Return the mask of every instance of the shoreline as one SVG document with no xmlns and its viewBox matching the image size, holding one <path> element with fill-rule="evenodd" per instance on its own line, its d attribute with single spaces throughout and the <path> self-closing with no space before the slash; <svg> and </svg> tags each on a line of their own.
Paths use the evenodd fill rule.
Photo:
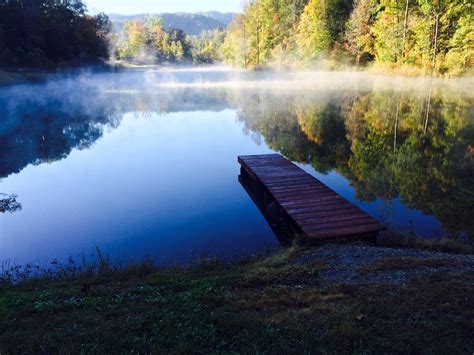
<svg viewBox="0 0 474 355">
<path fill-rule="evenodd" d="M 73 76 L 85 71 L 92 73 L 110 73 L 117 72 L 121 70 L 119 66 L 99 65 L 84 65 L 86 66 L 57 68 L 51 70 L 45 69 L 29 69 L 25 68 L 15 69 L 8 69 L 0 68 L 0 87 L 7 87 L 12 85 L 25 84 L 37 84 L 44 83 L 51 79 L 72 75 Z"/>
<path fill-rule="evenodd" d="M 173 268 L 187 271 L 199 268 L 202 263 L 212 263 L 228 267 L 264 259 L 279 253 L 284 253 L 291 249 L 305 250 L 309 249 L 316 250 L 329 244 L 346 245 L 361 243 L 366 243 L 376 248 L 385 248 L 389 250 L 415 250 L 428 253 L 443 253 L 449 255 L 474 255 L 474 242 L 469 239 L 465 240 L 447 236 L 441 239 L 419 239 L 389 232 L 381 232 L 375 242 L 354 241 L 338 242 L 331 242 L 319 244 L 311 244 L 303 237 L 295 235 L 291 243 L 274 248 L 270 248 L 248 255 L 238 257 L 222 258 L 204 252 L 201 256 L 191 258 L 184 262 L 169 261 L 157 264 L 153 256 L 146 256 L 138 261 L 134 256 L 129 261 L 113 259 L 99 247 L 87 254 L 83 253 L 74 259 L 71 255 L 62 259 L 56 257 L 50 260 L 39 263 L 33 262 L 16 263 L 8 259 L 0 260 L 0 288 L 19 285 L 32 282 L 55 282 L 62 278 L 71 281 L 85 277 L 97 276 L 105 271 L 112 274 L 121 273 L 126 273 L 128 269 L 141 268 L 145 264 L 147 269 L 158 270 Z"/>
<path fill-rule="evenodd" d="M 117 61 L 110 64 L 97 66 L 85 66 L 66 68 L 62 68 L 54 70 L 6 69 L 0 68 L 0 87 L 5 87 L 13 85 L 43 83 L 55 78 L 70 75 L 74 76 L 84 71 L 92 73 L 110 73 L 128 71 L 165 70 L 170 68 L 181 69 L 189 69 L 210 68 L 214 67 L 218 68 L 222 68 L 224 64 L 217 63 L 213 65 L 198 65 L 194 64 L 188 65 L 167 65 L 163 64 L 153 65 L 140 65 L 121 61 Z M 429 75 L 423 74 L 420 70 L 408 71 L 403 68 L 395 69 L 375 66 L 358 68 L 341 66 L 332 68 L 326 67 L 301 67 L 295 68 L 291 67 L 265 66 L 267 67 L 242 69 L 229 67 L 229 70 L 236 70 L 240 72 L 295 73 L 315 73 L 319 72 L 328 73 L 357 73 L 381 77 L 407 79 L 439 80 L 448 82 L 463 81 L 474 81 L 474 73 L 472 72 L 457 76 Z"/>
</svg>

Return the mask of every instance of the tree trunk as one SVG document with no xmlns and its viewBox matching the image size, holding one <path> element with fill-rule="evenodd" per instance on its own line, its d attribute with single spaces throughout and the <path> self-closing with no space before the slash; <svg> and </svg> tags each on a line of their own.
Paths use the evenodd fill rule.
<svg viewBox="0 0 474 355">
<path fill-rule="evenodd" d="M 247 50 L 247 36 L 245 22 L 243 24 L 243 31 L 244 49 L 244 67 L 246 70 L 248 65 Z"/>
<path fill-rule="evenodd" d="M 257 68 L 260 64 L 260 30 L 260 26 L 257 22 L 256 38 L 257 54 Z"/>
<path fill-rule="evenodd" d="M 436 17 L 435 28 L 435 32 L 433 42 L 433 59 L 432 66 L 434 69 L 436 64 L 437 50 L 438 31 L 439 29 L 439 13 L 440 7 L 439 0 L 437 0 Z"/>
<path fill-rule="evenodd" d="M 404 59 L 406 55 L 405 46 L 407 34 L 408 24 L 408 14 L 409 4 L 409 0 L 406 0 L 406 5 L 405 9 L 404 22 L 403 34 L 402 47 L 402 58 Z"/>
<path fill-rule="evenodd" d="M 396 1 L 396 4 L 395 9 L 392 4 L 392 14 L 393 18 L 392 25 L 392 30 L 394 38 L 393 47 L 394 62 L 395 64 L 398 60 L 398 50 L 397 46 L 398 36 L 398 31 L 397 27 L 398 23 L 398 1 Z"/>
</svg>

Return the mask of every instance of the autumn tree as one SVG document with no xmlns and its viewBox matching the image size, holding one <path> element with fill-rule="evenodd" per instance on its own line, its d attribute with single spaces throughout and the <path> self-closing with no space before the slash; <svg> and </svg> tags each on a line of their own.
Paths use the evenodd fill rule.
<svg viewBox="0 0 474 355">
<path fill-rule="evenodd" d="M 346 33 L 345 35 L 347 51 L 355 57 L 356 64 L 358 67 L 362 57 L 365 62 L 372 57 L 374 44 L 374 35 L 371 29 L 376 17 L 378 6 L 377 2 L 374 0 L 356 0 L 354 4 L 354 8 L 347 23 Z"/>
<path fill-rule="evenodd" d="M 191 48 L 193 60 L 196 63 L 203 63 L 210 64 L 218 62 L 222 60 L 221 48 L 224 42 L 226 35 L 226 31 L 219 29 L 202 33 L 200 36 L 191 38 Z"/>
<path fill-rule="evenodd" d="M 346 0 L 311 0 L 305 8 L 298 25 L 296 39 L 299 54 L 303 60 L 309 62 L 313 61 L 323 54 L 325 54 L 334 46 L 336 42 L 340 41 L 345 28 L 345 23 L 350 14 L 352 7 L 352 1 Z"/>
<path fill-rule="evenodd" d="M 243 14 L 236 17 L 234 21 L 228 29 L 227 36 L 223 48 L 224 59 L 229 63 L 239 65 L 246 67 L 256 67 L 273 63 L 278 63 L 282 64 L 288 60 L 293 49 L 296 26 L 307 0 L 259 0 L 250 2 L 245 6 Z"/>
<path fill-rule="evenodd" d="M 445 60 L 446 69 L 456 75 L 463 74 L 474 66 L 474 17 L 473 13 L 472 2 L 466 2 L 464 4 L 469 11 L 462 11 L 457 22 L 456 28 L 448 43 L 448 51 L 446 55 L 446 62 Z M 464 10 L 464 8 L 458 5 L 457 9 L 460 10 Z"/>
<path fill-rule="evenodd" d="M 190 44 L 185 33 L 181 30 L 171 28 L 165 31 L 161 17 L 156 16 L 151 16 L 146 19 L 136 19 L 128 21 L 124 24 L 124 28 L 126 39 L 119 45 L 119 56 L 123 59 L 149 63 L 153 63 L 165 61 L 176 62 L 191 60 L 191 51 Z"/>
<path fill-rule="evenodd" d="M 254 0 L 247 3 L 242 14 L 236 17 L 228 30 L 222 49 L 224 60 L 234 65 L 249 67 L 295 64 L 305 65 L 314 64 L 319 58 L 328 59 L 336 63 L 346 59 L 348 53 L 357 65 L 373 62 L 397 69 L 403 66 L 416 68 L 425 74 L 438 73 L 452 75 L 460 75 L 473 69 L 473 40 L 474 34 L 472 0 L 355 0 L 270 0 Z"/>
</svg>

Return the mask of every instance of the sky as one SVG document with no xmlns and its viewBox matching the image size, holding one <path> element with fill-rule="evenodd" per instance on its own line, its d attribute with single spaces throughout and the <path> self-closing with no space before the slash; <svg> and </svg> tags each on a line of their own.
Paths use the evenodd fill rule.
<svg viewBox="0 0 474 355">
<path fill-rule="evenodd" d="M 223 12 L 240 12 L 242 7 L 242 0 L 176 0 L 172 1 L 166 0 L 85 0 L 89 10 L 93 12 L 101 11 L 106 13 L 125 14 L 153 13 L 176 12 L 197 12 L 213 10 Z"/>
</svg>

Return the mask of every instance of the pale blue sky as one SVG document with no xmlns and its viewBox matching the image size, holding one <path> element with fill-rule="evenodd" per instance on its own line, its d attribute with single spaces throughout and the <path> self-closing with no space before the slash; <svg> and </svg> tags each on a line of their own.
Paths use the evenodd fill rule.
<svg viewBox="0 0 474 355">
<path fill-rule="evenodd" d="M 127 14 L 150 13 L 177 12 L 196 12 L 214 10 L 224 12 L 239 12 L 242 8 L 242 0 L 161 0 L 84 0 L 91 12 L 101 11 L 108 13 Z"/>
</svg>

